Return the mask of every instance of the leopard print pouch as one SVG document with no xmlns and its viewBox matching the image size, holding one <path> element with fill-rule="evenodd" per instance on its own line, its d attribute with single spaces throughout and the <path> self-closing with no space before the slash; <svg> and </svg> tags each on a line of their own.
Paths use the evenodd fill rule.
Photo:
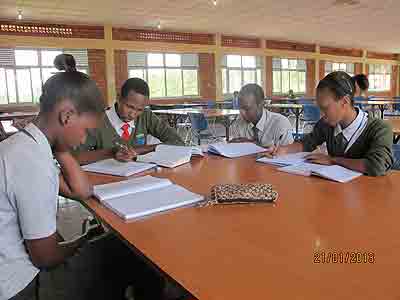
<svg viewBox="0 0 400 300">
<path fill-rule="evenodd" d="M 206 205 L 227 204 L 241 204 L 258 203 L 275 202 L 278 197 L 278 193 L 273 188 L 271 184 L 253 183 L 247 184 L 227 184 L 215 185 L 211 190 L 211 196 L 209 200 L 205 203 Z"/>
</svg>

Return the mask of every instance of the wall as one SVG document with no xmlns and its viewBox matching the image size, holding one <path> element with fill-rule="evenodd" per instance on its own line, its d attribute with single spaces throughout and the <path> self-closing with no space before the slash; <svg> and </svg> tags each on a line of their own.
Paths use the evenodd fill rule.
<svg viewBox="0 0 400 300">
<path fill-rule="evenodd" d="M 266 96 L 272 95 L 272 57 L 298 58 L 307 60 L 307 83 L 306 92 L 307 96 L 313 96 L 316 83 L 324 76 L 324 61 L 353 62 L 357 73 L 363 70 L 368 72 L 368 63 L 390 63 L 393 69 L 392 90 L 384 94 L 393 95 L 399 95 L 399 58 L 397 54 L 369 52 L 363 49 L 346 49 L 294 42 L 265 40 L 261 39 L 220 35 L 176 32 L 164 32 L 134 29 L 114 28 L 110 25 L 100 26 L 57 25 L 51 24 L 33 24 L 38 28 L 35 33 L 31 24 L 19 24 L 7 21 L 0 21 L 0 47 L 84 48 L 88 49 L 91 75 L 98 84 L 108 103 L 113 102 L 122 84 L 128 78 L 126 51 L 156 51 L 182 53 L 199 53 L 199 82 L 200 98 L 181 99 L 180 101 L 197 101 L 223 98 L 221 92 L 222 88 L 221 73 L 219 69 L 220 58 L 225 54 L 255 55 L 263 57 L 265 69 L 264 87 Z M 179 102 L 175 99 L 154 99 L 153 102 Z"/>
</svg>

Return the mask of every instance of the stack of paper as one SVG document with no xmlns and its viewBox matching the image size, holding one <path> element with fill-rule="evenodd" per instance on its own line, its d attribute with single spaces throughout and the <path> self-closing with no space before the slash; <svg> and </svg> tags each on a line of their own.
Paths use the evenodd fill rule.
<svg viewBox="0 0 400 300">
<path fill-rule="evenodd" d="M 135 162 L 120 162 L 114 159 L 107 159 L 100 161 L 83 166 L 82 165 L 82 169 L 86 171 L 91 172 L 106 174 L 118 176 L 129 176 L 151 169 L 157 166 L 154 164 Z"/>
<path fill-rule="evenodd" d="M 287 166 L 297 164 L 304 162 L 305 162 L 305 159 L 306 155 L 310 154 L 310 152 L 300 152 L 296 153 L 293 153 L 285 155 L 276 156 L 272 158 L 263 157 L 257 160 L 257 162 L 259 162 L 280 166 Z"/>
<path fill-rule="evenodd" d="M 203 196 L 193 193 L 178 185 L 176 185 L 167 179 L 157 178 L 149 176 L 135 178 L 130 180 L 102 185 L 98 185 L 94 187 L 94 194 L 103 204 L 125 220 L 141 217 L 168 210 L 197 203 L 203 200 Z"/>
<path fill-rule="evenodd" d="M 249 155 L 260 153 L 266 151 L 266 149 L 257 145 L 253 143 L 247 143 L 222 143 L 210 144 L 208 147 L 208 152 L 215 154 L 216 154 L 230 158 L 234 158 Z"/>
<path fill-rule="evenodd" d="M 163 167 L 173 168 L 189 162 L 190 162 L 192 155 L 199 155 L 203 156 L 202 150 L 198 147 L 173 146 L 171 145 L 160 145 L 156 147 L 155 152 L 151 152 L 147 154 L 139 156 L 137 160 L 140 162 L 153 163 Z"/>
</svg>

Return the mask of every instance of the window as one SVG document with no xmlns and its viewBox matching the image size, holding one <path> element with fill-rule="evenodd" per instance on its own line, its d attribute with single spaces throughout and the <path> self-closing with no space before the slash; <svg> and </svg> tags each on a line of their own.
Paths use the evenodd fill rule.
<svg viewBox="0 0 400 300">
<path fill-rule="evenodd" d="M 161 53 L 148 53 L 128 52 L 128 70 L 130 78 L 135 77 L 141 78 L 148 82 L 150 89 L 150 98 L 171 98 L 199 96 L 198 79 L 198 54 L 183 54 Z"/>
<path fill-rule="evenodd" d="M 305 60 L 295 59 L 273 58 L 273 94 L 288 94 L 291 89 L 294 93 L 300 95 L 305 94 L 306 90 L 306 64 Z"/>
<path fill-rule="evenodd" d="M 372 91 L 390 91 L 391 87 L 391 74 L 392 70 L 391 65 L 383 64 L 369 64 L 369 73 L 368 77 L 370 85 L 369 86 L 369 90 Z"/>
<path fill-rule="evenodd" d="M 256 83 L 262 86 L 262 61 L 261 57 L 252 56 L 230 55 L 224 55 L 222 62 L 222 80 L 223 94 L 232 94 L 236 91 L 240 91 L 241 87 L 246 84 L 251 83 Z"/>
<path fill-rule="evenodd" d="M 332 72 L 337 71 L 343 71 L 347 73 L 351 76 L 355 75 L 354 74 L 354 63 L 348 63 L 330 62 L 326 62 L 325 65 L 325 76 Z"/>
<path fill-rule="evenodd" d="M 77 69 L 82 72 L 88 73 L 88 63 L 87 50 L 49 49 L 20 49 L 0 48 L 0 105 L 9 104 L 17 104 L 38 103 L 41 94 L 42 86 L 50 76 L 59 71 L 53 67 L 54 58 L 61 53 L 68 53 L 74 56 L 77 64 Z"/>
</svg>

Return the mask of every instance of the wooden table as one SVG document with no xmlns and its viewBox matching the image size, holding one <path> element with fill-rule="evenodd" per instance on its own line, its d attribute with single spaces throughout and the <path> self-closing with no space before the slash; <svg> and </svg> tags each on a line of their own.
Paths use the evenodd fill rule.
<svg viewBox="0 0 400 300">
<path fill-rule="evenodd" d="M 390 105 L 400 104 L 400 101 L 396 100 L 386 100 L 380 99 L 382 100 L 377 100 L 373 99 L 375 100 L 355 100 L 354 103 L 357 104 L 366 105 L 370 105 L 374 108 L 376 106 L 378 107 L 381 112 L 381 117 L 383 120 L 384 116 L 384 112 L 387 106 Z"/>
<path fill-rule="evenodd" d="M 295 129 L 296 135 L 296 139 L 298 139 L 299 127 L 299 119 L 301 114 L 303 110 L 303 106 L 306 104 L 287 103 L 271 103 L 264 106 L 267 108 L 273 108 L 290 109 L 292 110 L 296 117 Z"/>
<path fill-rule="evenodd" d="M 400 141 L 400 118 L 389 118 L 384 121 L 386 121 L 390 123 L 392 127 L 393 131 L 393 143 L 396 144 Z"/>
<path fill-rule="evenodd" d="M 0 113 L 0 121 L 10 121 L 16 119 L 20 119 L 32 117 L 36 117 L 38 114 L 38 112 L 12 112 L 8 113 Z"/>
<path fill-rule="evenodd" d="M 232 120 L 231 117 L 240 115 L 240 110 L 226 109 L 172 109 L 170 110 L 153 110 L 153 113 L 167 116 L 170 124 L 176 128 L 178 121 L 183 118 L 187 119 L 189 113 L 198 114 L 203 114 L 205 118 L 221 118 L 224 126 L 226 130 L 226 136 L 227 142 L 229 139 L 229 130 L 231 125 L 235 119 Z"/>
<path fill-rule="evenodd" d="M 201 103 L 166 103 L 152 104 L 149 106 L 153 109 L 165 109 L 190 108 L 207 107 L 208 104 L 205 102 Z"/>
<path fill-rule="evenodd" d="M 253 156 L 233 160 L 210 156 L 173 169 L 165 169 L 153 175 L 167 178 L 197 193 L 208 195 L 212 185 L 220 183 L 234 183 L 257 182 L 271 183 L 280 194 L 276 206 L 268 205 L 184 208 L 127 223 L 92 198 L 87 203 L 88 207 L 120 237 L 140 252 L 200 300 L 285 299 L 331 300 L 344 299 L 398 299 L 400 292 L 398 273 L 400 266 L 399 248 L 400 224 L 399 214 L 400 172 L 393 171 L 390 175 L 376 178 L 361 177 L 347 184 L 341 184 L 318 178 L 297 176 L 277 171 L 272 167 L 255 162 Z M 90 175 L 90 181 L 97 184 L 120 180 L 112 176 Z M 327 262 L 328 254 L 344 252 L 343 263 Z M 367 253 L 367 263 L 350 263 L 350 259 L 357 258 L 356 252 Z M 325 253 L 325 263 L 322 263 L 322 253 Z"/>
</svg>

